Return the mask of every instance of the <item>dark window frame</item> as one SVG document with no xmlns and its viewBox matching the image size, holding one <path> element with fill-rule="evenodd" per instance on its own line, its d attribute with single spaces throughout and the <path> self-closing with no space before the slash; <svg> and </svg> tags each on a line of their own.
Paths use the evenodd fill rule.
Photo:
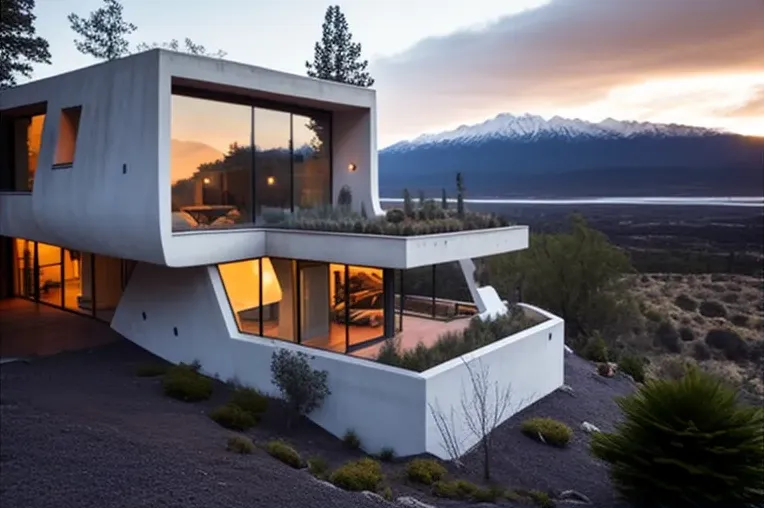
<svg viewBox="0 0 764 508">
<path fill-rule="evenodd" d="M 0 110 L 0 192 L 32 193 L 32 190 L 28 188 L 20 189 L 16 187 L 16 180 L 15 153 L 14 149 L 15 145 L 14 126 L 16 120 L 23 118 L 30 118 L 41 115 L 45 115 L 41 136 L 44 132 L 48 117 L 48 101 L 41 101 L 16 107 Z M 38 165 L 35 169 L 35 177 L 39 166 L 39 160 Z"/>
</svg>

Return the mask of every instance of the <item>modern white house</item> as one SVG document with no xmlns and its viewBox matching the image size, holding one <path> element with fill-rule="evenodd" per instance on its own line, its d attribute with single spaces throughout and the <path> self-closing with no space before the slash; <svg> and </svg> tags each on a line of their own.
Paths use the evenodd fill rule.
<svg viewBox="0 0 764 508">
<path fill-rule="evenodd" d="M 469 395 L 469 365 L 481 364 L 495 383 L 512 386 L 514 404 L 504 419 L 563 385 L 564 322 L 558 317 L 524 304 L 523 309 L 537 324 L 420 373 L 374 362 L 381 344 L 394 339 L 404 348 L 433 343 L 442 333 L 463 331 L 471 319 L 491 319 L 508 311 L 501 294 L 475 283 L 473 259 L 527 248 L 527 226 L 474 226 L 442 211 L 436 219 L 389 219 L 379 205 L 375 91 L 221 60 L 157 49 L 0 91 L 0 297 L 23 298 L 101 319 L 130 341 L 173 363 L 199 361 L 203 373 L 274 393 L 270 370 L 271 353 L 281 348 L 307 353 L 313 367 L 327 371 L 331 395 L 310 418 L 337 437 L 353 428 L 369 453 L 391 446 L 400 456 L 428 453 L 447 457 L 433 409 L 450 416 L 464 451 L 477 442 L 463 421 L 461 399 Z M 454 272 L 468 297 L 459 301 L 436 296 L 435 285 L 452 284 Z M 433 274 L 426 291 L 405 282 L 412 272 Z M 438 270 L 448 263 L 448 277 Z"/>
</svg>

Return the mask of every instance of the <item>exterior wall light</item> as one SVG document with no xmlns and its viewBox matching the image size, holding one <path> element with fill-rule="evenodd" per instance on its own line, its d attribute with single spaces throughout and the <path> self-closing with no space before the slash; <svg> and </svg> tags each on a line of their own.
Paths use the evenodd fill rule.
<svg viewBox="0 0 764 508">
<path fill-rule="evenodd" d="M 206 184 L 210 184 L 211 181 L 210 178 L 206 177 L 203 179 L 203 183 Z"/>
<path fill-rule="evenodd" d="M 352 163 L 351 162 L 348 166 L 348 171 L 350 172 L 354 172 L 358 169 L 357 168 L 356 164 Z"/>
<path fill-rule="evenodd" d="M 271 186 L 275 184 L 275 178 L 272 176 L 268 176 L 266 182 L 267 180 L 267 185 Z"/>
</svg>

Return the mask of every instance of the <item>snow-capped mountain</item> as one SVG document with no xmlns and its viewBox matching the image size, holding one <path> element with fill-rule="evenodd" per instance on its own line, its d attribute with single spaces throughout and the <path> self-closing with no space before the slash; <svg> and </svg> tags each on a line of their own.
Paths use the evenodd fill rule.
<svg viewBox="0 0 764 508">
<path fill-rule="evenodd" d="M 385 149 L 391 151 L 412 149 L 423 145 L 443 143 L 470 143 L 481 142 L 493 139 L 509 139 L 529 141 L 535 141 L 547 138 L 590 139 L 609 139 L 628 138 L 640 136 L 671 137 L 698 137 L 723 134 L 717 130 L 673 124 L 664 124 L 630 121 L 621 121 L 610 118 L 597 123 L 576 119 L 569 119 L 555 116 L 547 120 L 540 116 L 528 114 L 517 116 L 507 113 L 503 113 L 481 123 L 473 125 L 462 125 L 454 130 L 433 134 L 424 134 L 410 141 L 399 142 Z"/>
<path fill-rule="evenodd" d="M 547 120 L 539 116 L 502 114 L 482 123 L 436 134 L 428 134 L 390 146 L 379 152 L 379 186 L 384 197 L 399 197 L 404 188 L 439 196 L 442 188 L 453 194 L 456 172 L 462 172 L 471 197 L 548 197 L 591 196 L 761 195 L 764 190 L 764 139 L 744 136 L 706 128 L 607 119 L 598 123 L 554 117 Z"/>
</svg>

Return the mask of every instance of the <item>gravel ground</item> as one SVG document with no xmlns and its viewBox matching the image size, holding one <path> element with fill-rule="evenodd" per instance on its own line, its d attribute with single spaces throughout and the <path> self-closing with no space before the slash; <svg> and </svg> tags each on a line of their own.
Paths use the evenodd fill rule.
<svg viewBox="0 0 764 508">
<path fill-rule="evenodd" d="M 387 504 L 320 485 L 305 472 L 291 469 L 259 451 L 247 457 L 224 451 L 226 437 L 230 434 L 207 418 L 202 411 L 220 402 L 215 400 L 202 404 L 186 404 L 161 397 L 156 380 L 136 378 L 133 373 L 135 363 L 152 359 L 147 353 L 126 341 L 87 352 L 67 353 L 31 362 L 3 364 L 0 368 L 0 495 L 3 508 L 91 507 L 96 508 L 221 507 L 378 508 Z"/>
<path fill-rule="evenodd" d="M 503 485 L 537 489 L 555 493 L 570 489 L 583 493 L 599 506 L 613 507 L 617 505 L 616 495 L 610 482 L 605 464 L 593 458 L 588 451 L 590 438 L 581 428 L 581 422 L 586 421 L 605 431 L 610 431 L 618 420 L 620 413 L 613 397 L 633 392 L 634 384 L 625 377 L 604 378 L 596 374 L 593 364 L 571 354 L 566 354 L 565 383 L 573 389 L 573 396 L 562 391 L 557 391 L 514 416 L 497 429 L 494 435 L 494 447 L 492 465 L 492 477 Z M 567 448 L 561 449 L 537 442 L 523 435 L 520 430 L 521 422 L 530 417 L 552 417 L 569 425 L 575 433 Z M 482 461 L 479 451 L 473 451 L 464 458 L 465 467 L 475 481 L 482 476 Z"/>
</svg>

